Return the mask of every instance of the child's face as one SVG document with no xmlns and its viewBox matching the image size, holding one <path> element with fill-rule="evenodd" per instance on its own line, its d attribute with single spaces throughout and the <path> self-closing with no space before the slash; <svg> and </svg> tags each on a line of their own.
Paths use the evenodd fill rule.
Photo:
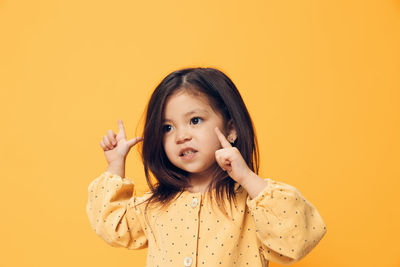
<svg viewBox="0 0 400 267">
<path fill-rule="evenodd" d="M 215 151 L 222 147 L 214 130 L 216 126 L 224 133 L 223 117 L 212 109 L 208 100 L 205 96 L 195 96 L 183 90 L 171 95 L 166 101 L 163 118 L 163 129 L 164 135 L 163 140 L 163 144 L 167 157 L 175 166 L 192 174 L 191 177 L 198 176 L 204 178 L 211 178 L 210 173 L 215 166 L 216 162 L 215 157 Z M 187 152 L 182 150 L 190 148 Z"/>
</svg>

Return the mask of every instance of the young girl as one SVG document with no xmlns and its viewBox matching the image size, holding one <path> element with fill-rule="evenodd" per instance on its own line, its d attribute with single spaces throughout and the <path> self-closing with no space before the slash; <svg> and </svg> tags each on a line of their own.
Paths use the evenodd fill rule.
<svg viewBox="0 0 400 267">
<path fill-rule="evenodd" d="M 118 136 L 110 130 L 101 142 L 109 168 L 89 185 L 88 192 L 87 212 L 91 227 L 104 240 L 112 246 L 133 249 L 148 248 L 147 266 L 268 266 L 269 261 L 287 265 L 298 261 L 311 251 L 326 233 L 326 226 L 316 208 L 309 202 L 292 186 L 268 178 L 264 179 L 258 176 L 259 161 L 257 142 L 251 118 L 241 97 L 233 82 L 221 71 L 211 68 L 186 68 L 171 73 L 157 86 L 148 103 L 143 137 L 127 140 L 123 124 L 120 119 Z M 150 190 L 143 197 L 136 196 L 133 182 L 125 177 L 125 159 L 131 148 L 140 141 L 145 174 Z M 156 183 L 151 182 L 154 176 Z"/>
</svg>

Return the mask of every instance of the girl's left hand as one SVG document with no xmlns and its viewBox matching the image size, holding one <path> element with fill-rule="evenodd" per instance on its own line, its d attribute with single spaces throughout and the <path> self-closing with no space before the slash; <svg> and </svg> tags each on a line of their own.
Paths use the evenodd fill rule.
<svg viewBox="0 0 400 267">
<path fill-rule="evenodd" d="M 230 177 L 236 181 L 241 184 L 246 178 L 250 176 L 251 172 L 252 172 L 243 158 L 239 150 L 231 145 L 221 131 L 216 126 L 215 131 L 222 146 L 222 149 L 217 150 L 215 153 L 216 160 L 219 165 L 223 170 L 227 172 Z"/>
</svg>

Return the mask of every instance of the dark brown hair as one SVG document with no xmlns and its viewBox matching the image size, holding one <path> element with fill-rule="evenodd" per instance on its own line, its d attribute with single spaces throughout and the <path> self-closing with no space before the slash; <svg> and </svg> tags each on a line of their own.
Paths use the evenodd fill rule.
<svg viewBox="0 0 400 267">
<path fill-rule="evenodd" d="M 173 165 L 169 160 L 164 150 L 163 143 L 163 117 L 164 107 L 168 97 L 180 90 L 186 90 L 191 93 L 203 95 L 207 97 L 214 111 L 222 115 L 225 127 L 230 120 L 237 131 L 237 138 L 233 144 L 238 149 L 251 170 L 258 174 L 259 166 L 259 151 L 253 123 L 239 91 L 229 77 L 221 71 L 214 68 L 185 68 L 173 72 L 166 76 L 155 89 L 151 96 L 146 108 L 146 112 L 141 153 L 146 179 L 152 195 L 146 200 L 147 204 L 158 203 L 166 207 L 174 198 L 179 196 L 189 185 L 188 177 L 189 173 Z M 215 187 L 217 203 L 221 203 L 225 212 L 225 202 L 223 196 L 225 192 L 229 202 L 236 201 L 235 194 L 235 187 L 236 181 L 229 177 L 227 173 L 217 166 L 215 170 L 213 179 L 209 187 L 209 191 Z M 151 180 L 151 173 L 157 181 L 154 185 Z"/>
</svg>

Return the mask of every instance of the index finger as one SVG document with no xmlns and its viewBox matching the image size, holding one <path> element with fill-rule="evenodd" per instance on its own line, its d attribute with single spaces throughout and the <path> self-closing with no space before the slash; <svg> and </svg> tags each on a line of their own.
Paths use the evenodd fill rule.
<svg viewBox="0 0 400 267">
<path fill-rule="evenodd" d="M 125 129 L 123 123 L 121 119 L 119 119 L 118 122 L 119 131 L 122 135 L 122 136 L 126 138 L 125 131 Z"/>
<path fill-rule="evenodd" d="M 215 131 L 221 144 L 223 148 L 228 148 L 233 146 L 228 142 L 228 140 L 226 138 L 219 129 L 217 126 L 215 129 Z"/>
</svg>

